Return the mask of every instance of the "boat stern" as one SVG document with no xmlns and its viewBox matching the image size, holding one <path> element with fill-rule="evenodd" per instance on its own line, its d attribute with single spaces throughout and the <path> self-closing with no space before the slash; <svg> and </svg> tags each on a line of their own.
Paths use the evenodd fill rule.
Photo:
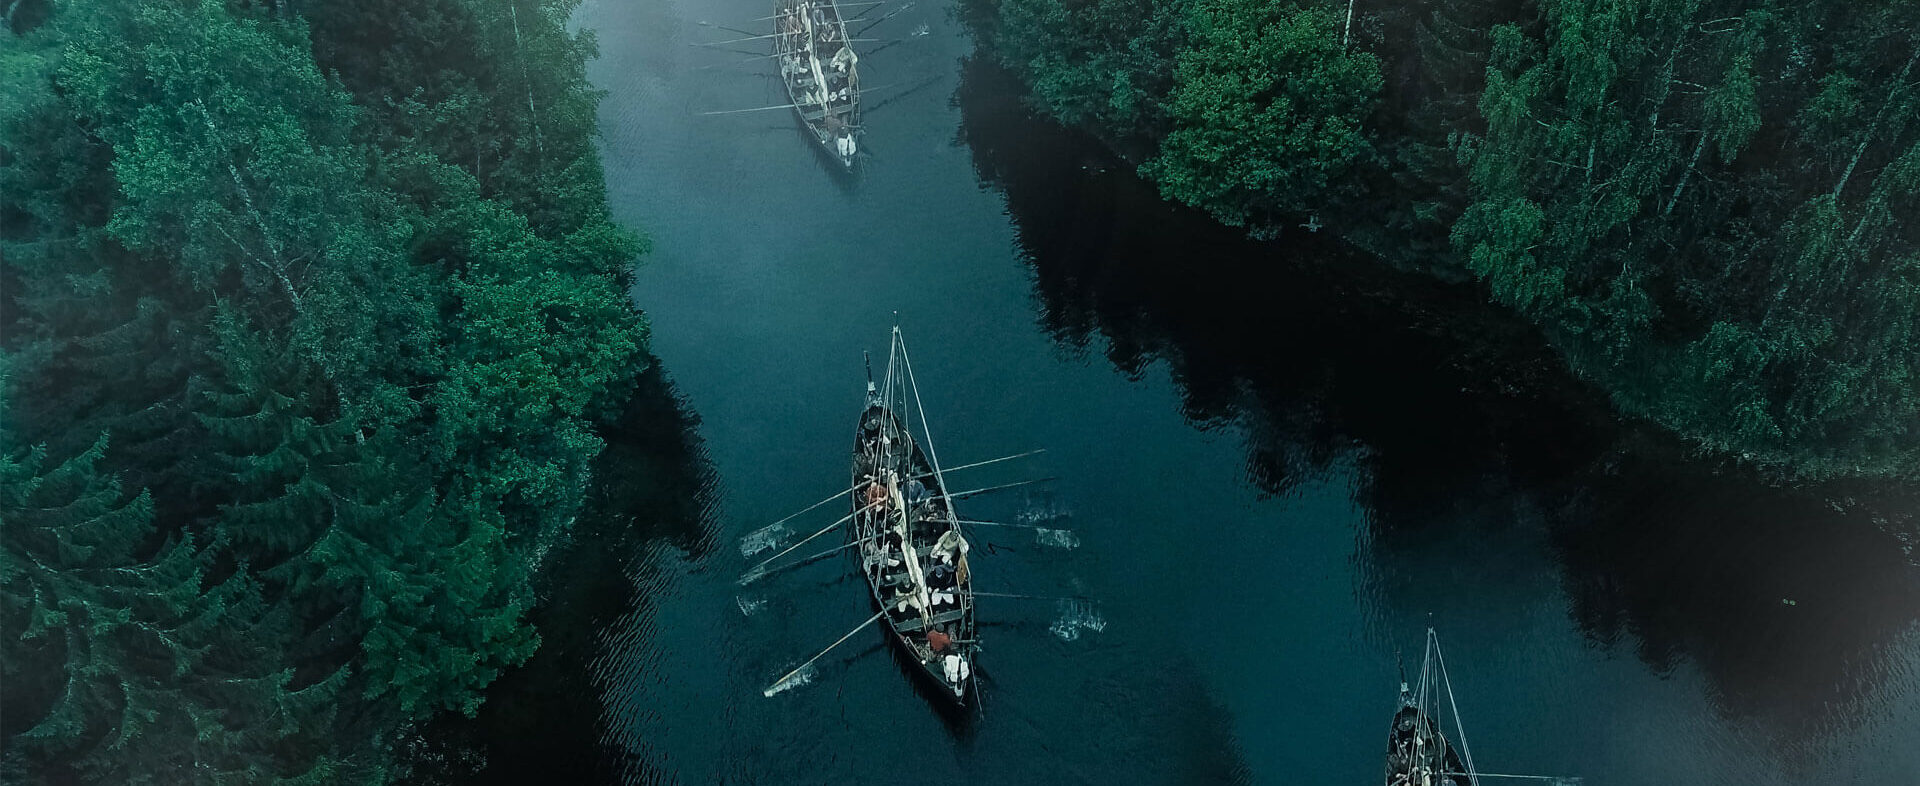
<svg viewBox="0 0 1920 786">
<path fill-rule="evenodd" d="M 857 139 L 851 128 L 842 127 L 832 139 L 830 145 L 835 156 L 844 167 L 851 170 L 856 166 L 859 149 Z"/>
<path fill-rule="evenodd" d="M 950 653 L 940 657 L 938 662 L 944 686 L 952 693 L 955 700 L 964 704 L 966 698 L 967 685 L 972 681 L 973 671 L 970 654 Z"/>
</svg>

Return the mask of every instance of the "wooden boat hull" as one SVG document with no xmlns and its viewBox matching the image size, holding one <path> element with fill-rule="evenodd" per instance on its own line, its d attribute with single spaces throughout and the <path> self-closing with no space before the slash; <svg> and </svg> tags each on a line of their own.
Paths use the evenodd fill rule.
<svg viewBox="0 0 1920 786">
<path fill-rule="evenodd" d="M 964 539 L 960 538 L 948 493 L 918 445 L 893 413 L 871 397 L 856 427 L 852 474 L 854 520 L 848 537 L 861 545 L 856 550 L 876 611 L 883 610 L 889 640 L 940 696 L 963 708 L 971 698 L 977 641 L 972 587 Z M 923 595 L 915 590 L 941 583 L 931 575 L 936 564 L 953 567 L 953 583 L 940 594 L 952 599 L 944 604 L 930 591 Z M 939 561 L 940 544 L 958 539 L 960 548 L 951 563 Z M 943 647 L 929 631 L 936 631 L 948 641 Z M 910 483 L 916 479 L 925 488 L 917 494 Z M 965 666 L 956 673 L 953 658 Z M 868 512 L 877 504 L 883 515 Z M 888 536 L 906 533 L 896 541 Z"/>
<path fill-rule="evenodd" d="M 830 158 L 848 170 L 854 169 L 858 159 L 859 101 L 860 86 L 857 62 L 846 33 L 844 21 L 834 0 L 776 0 L 774 48 L 776 65 L 798 120 Z"/>
<path fill-rule="evenodd" d="M 1401 707 L 1394 717 L 1389 734 L 1384 786 L 1466 786 L 1468 778 L 1450 774 L 1467 772 L 1457 753 L 1430 716 L 1421 713 L 1417 705 L 1403 698 Z"/>
</svg>

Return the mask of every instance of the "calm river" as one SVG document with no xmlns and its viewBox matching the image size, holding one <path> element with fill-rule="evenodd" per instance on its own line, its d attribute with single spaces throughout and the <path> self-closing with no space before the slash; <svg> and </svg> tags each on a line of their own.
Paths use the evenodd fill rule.
<svg viewBox="0 0 1920 786">
<path fill-rule="evenodd" d="M 1538 340 L 1463 288 L 1390 272 L 1305 231 L 1259 245 L 1167 207 L 1088 141 L 1028 115 L 1008 78 L 979 60 L 949 4 L 918 0 L 868 33 L 868 165 L 858 179 L 837 178 L 784 111 L 702 117 L 701 112 L 785 103 L 767 61 L 692 46 L 763 26 L 763 1 L 588 0 L 577 21 L 599 32 L 604 164 L 617 216 L 653 237 L 633 295 L 651 316 L 658 367 L 609 445 L 591 510 L 552 561 L 538 620 L 546 644 L 529 664 L 499 681 L 477 719 L 440 722 L 413 741 L 422 782 L 562 783 L 1378 784 L 1401 654 L 1416 668 L 1426 627 L 1439 630 L 1474 758 L 1484 771 L 1579 776 L 1588 784 L 1920 784 L 1920 567 L 1882 505 L 1782 495 L 1682 460 L 1662 437 L 1610 420 L 1598 396 L 1564 375 Z M 1056 482 L 963 503 L 967 518 L 1047 517 L 1080 541 L 1069 550 L 1008 530 L 986 532 L 974 579 L 982 591 L 1096 597 L 1089 609 L 1028 600 L 982 599 L 984 713 L 956 720 L 921 693 L 870 629 L 821 661 L 808 684 L 765 698 L 765 685 L 867 617 L 870 603 L 849 562 L 829 560 L 742 588 L 742 537 L 840 487 L 864 384 L 861 351 L 884 352 L 896 310 L 909 342 L 940 457 L 948 466 L 1044 447 L 1045 455 L 965 472 L 960 489 L 1051 475 Z M 831 506 L 792 523 L 804 535 L 841 515 Z"/>
</svg>

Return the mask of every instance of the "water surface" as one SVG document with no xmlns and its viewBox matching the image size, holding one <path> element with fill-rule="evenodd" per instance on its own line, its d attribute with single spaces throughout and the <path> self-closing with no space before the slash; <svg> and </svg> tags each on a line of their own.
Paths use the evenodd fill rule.
<svg viewBox="0 0 1920 786">
<path fill-rule="evenodd" d="M 898 41 L 861 61 L 871 95 L 865 172 L 841 178 L 783 112 L 702 117 L 699 112 L 782 103 L 779 87 L 755 61 L 688 45 L 739 35 L 701 22 L 751 28 L 766 3 L 596 2 L 578 20 L 599 31 L 604 161 L 616 213 L 654 238 L 634 296 L 649 313 L 660 367 L 611 441 L 592 508 L 550 574 L 538 620 L 546 643 L 530 665 L 499 682 L 477 720 L 440 723 L 419 741 L 423 780 L 639 783 L 1377 783 L 1401 657 L 1416 662 L 1425 627 L 1440 630 L 1475 760 L 1489 772 L 1579 775 L 1590 784 L 1920 783 L 1920 571 L 1888 505 L 1781 494 L 1683 460 L 1660 437 L 1610 421 L 1603 401 L 1562 372 L 1538 339 L 1467 289 L 1390 272 L 1304 230 L 1258 245 L 1166 205 L 1089 141 L 1030 116 L 1007 76 L 976 59 L 949 6 L 920 1 L 868 34 Z M 984 497 L 961 508 L 972 519 L 1051 514 L 1081 542 L 1065 550 L 999 531 L 975 571 L 980 590 L 1098 597 L 1094 616 L 1046 602 L 982 599 L 984 713 L 954 718 L 916 688 L 874 632 L 848 641 L 804 685 L 765 699 L 760 689 L 871 613 L 847 562 L 829 561 L 743 588 L 741 538 L 844 483 L 848 439 L 862 399 L 861 351 L 884 350 L 896 314 L 908 337 L 941 460 L 950 466 L 1045 446 L 1044 457 L 979 469 L 952 481 L 962 488 L 1054 474 L 1048 492 Z M 802 535 L 840 515 L 825 508 L 792 526 Z"/>
</svg>

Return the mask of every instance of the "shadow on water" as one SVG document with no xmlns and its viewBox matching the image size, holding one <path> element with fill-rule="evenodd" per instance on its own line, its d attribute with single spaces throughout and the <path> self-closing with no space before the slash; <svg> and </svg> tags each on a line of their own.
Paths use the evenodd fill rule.
<svg viewBox="0 0 1920 786">
<path fill-rule="evenodd" d="M 567 545 L 557 547 L 544 569 L 537 607 L 530 616 L 543 641 L 529 662 L 506 673 L 487 690 L 486 701 L 473 719 L 447 713 L 420 731 L 407 754 L 414 767 L 406 781 L 420 784 L 617 782 L 639 764 L 615 753 L 621 746 L 607 745 L 602 685 L 582 686 L 584 676 L 601 674 L 597 663 L 611 647 L 602 634 L 636 615 L 649 615 L 656 581 L 648 556 L 663 548 L 695 561 L 714 547 L 712 516 L 714 480 L 696 432 L 698 418 L 676 393 L 655 360 L 641 378 L 623 413 L 600 433 L 607 445 L 596 461 L 593 485 Z"/>
<path fill-rule="evenodd" d="M 1248 480 L 1276 497 L 1346 461 L 1360 468 L 1355 497 L 1367 510 L 1366 573 L 1392 614 L 1415 620 L 1435 601 L 1456 604 L 1516 565 L 1567 596 L 1569 616 L 1597 647 L 1629 648 L 1658 675 L 1689 662 L 1703 674 L 1718 713 L 1758 720 L 1783 743 L 1849 726 L 1881 685 L 1896 679 L 1920 611 L 1920 573 L 1911 554 L 1910 522 L 1886 522 L 1875 511 L 1910 508 L 1897 501 L 1852 506 L 1765 488 L 1692 461 L 1666 436 L 1613 420 L 1601 395 L 1571 379 L 1533 329 L 1487 305 L 1481 290 L 1388 269 L 1301 228 L 1262 243 L 1164 201 L 1094 140 L 1034 116 L 1011 75 L 978 57 L 965 61 L 956 100 L 964 119 L 958 142 L 969 147 L 981 180 L 1004 194 L 1032 280 L 1040 323 L 1060 344 L 1085 353 L 1098 345 L 1115 368 L 1134 377 L 1163 362 L 1179 385 L 1184 414 L 1198 429 L 1233 427 L 1245 434 Z M 1539 544 L 1502 557 L 1514 542 Z"/>
<path fill-rule="evenodd" d="M 1870 521 L 1882 502 L 1850 507 L 1831 500 L 1768 490 L 1685 467 L 1624 460 L 1610 472 L 1586 474 L 1566 505 L 1553 537 L 1576 620 L 1595 640 L 1611 646 L 1631 645 L 1646 664 L 1661 672 L 1690 661 L 1714 679 L 1716 704 L 1729 715 L 1762 718 L 1788 739 L 1848 726 L 1850 708 L 1869 702 L 1891 682 L 1915 678 L 1899 672 L 1897 648 L 1920 614 L 1920 574 L 1912 555 L 1911 522 Z"/>
</svg>

